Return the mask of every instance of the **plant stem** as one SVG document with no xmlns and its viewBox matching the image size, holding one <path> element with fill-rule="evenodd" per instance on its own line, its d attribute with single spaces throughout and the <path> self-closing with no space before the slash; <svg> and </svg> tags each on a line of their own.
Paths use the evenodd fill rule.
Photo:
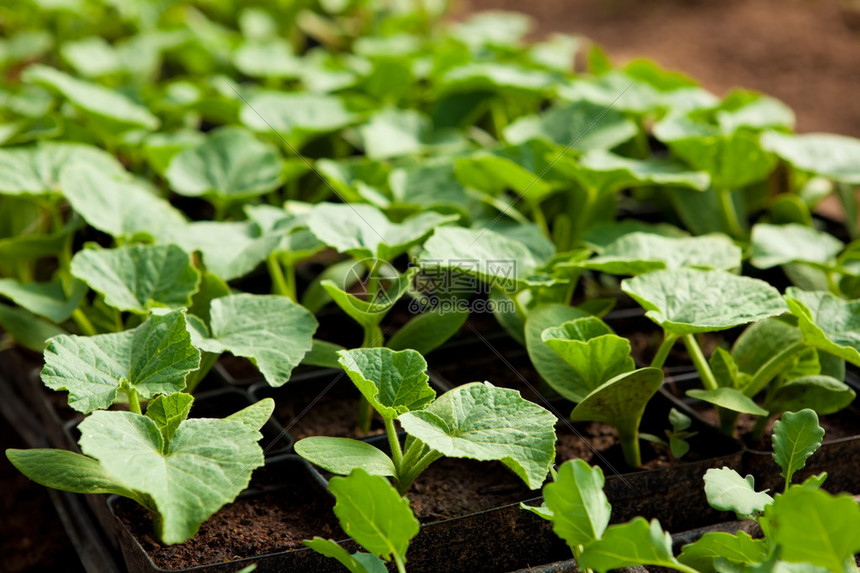
<svg viewBox="0 0 860 573">
<path fill-rule="evenodd" d="M 266 259 L 267 266 L 272 282 L 272 287 L 274 292 L 279 295 L 288 297 L 295 300 L 291 295 L 288 283 L 276 254 L 273 252 L 268 255 Z"/>
<path fill-rule="evenodd" d="M 744 391 L 745 395 L 751 398 L 763 390 L 772 379 L 776 377 L 779 373 L 794 356 L 806 346 L 802 340 L 790 345 L 772 357 L 756 372 Z"/>
<path fill-rule="evenodd" d="M 396 431 L 393 421 L 393 419 L 388 418 L 384 418 L 385 427 L 388 438 L 390 448 L 396 471 L 400 473 L 403 461 L 403 455 Z"/>
<path fill-rule="evenodd" d="M 650 366 L 656 368 L 662 368 L 668 355 L 678 338 L 678 336 L 664 330 L 664 338 L 657 352 L 651 362 Z"/>
<path fill-rule="evenodd" d="M 74 310 L 71 316 L 74 321 L 78 326 L 83 334 L 87 336 L 95 336 L 97 332 L 93 325 L 80 308 Z"/>
<path fill-rule="evenodd" d="M 743 239 L 746 234 L 740 223 L 731 195 L 731 191 L 727 189 L 716 190 L 719 200 L 719 204 L 723 213 L 723 217 L 733 238 L 738 239 Z"/>
<path fill-rule="evenodd" d="M 693 334 L 688 334 L 683 337 L 683 341 L 700 376 L 706 390 L 716 390 L 719 385 L 700 347 Z"/>
<path fill-rule="evenodd" d="M 132 388 L 127 388 L 129 389 L 124 390 L 128 398 L 129 402 L 129 407 L 132 412 L 138 414 L 142 414 L 142 412 L 138 393 L 136 389 Z"/>
<path fill-rule="evenodd" d="M 547 220 L 540 205 L 537 201 L 527 201 L 535 222 L 541 230 L 542 234 L 546 237 L 550 239 L 552 238 Z"/>
<path fill-rule="evenodd" d="M 406 573 L 405 565 L 401 557 L 395 552 L 394 554 L 393 552 L 393 557 L 397 567 L 398 573 Z"/>
<path fill-rule="evenodd" d="M 621 444 L 625 462 L 632 468 L 638 468 L 642 466 L 638 432 L 635 428 L 633 431 L 628 431 L 618 428 L 618 438 Z"/>
<path fill-rule="evenodd" d="M 397 490 L 402 495 L 405 493 L 417 477 L 431 464 L 442 457 L 442 454 L 437 451 L 431 449 L 426 453 L 410 468 L 406 469 L 405 475 L 398 479 Z"/>
<path fill-rule="evenodd" d="M 372 417 L 374 410 L 372 406 L 367 399 L 362 396 L 359 403 L 358 424 L 358 429 L 362 435 L 366 435 L 369 433 L 372 421 Z"/>
</svg>

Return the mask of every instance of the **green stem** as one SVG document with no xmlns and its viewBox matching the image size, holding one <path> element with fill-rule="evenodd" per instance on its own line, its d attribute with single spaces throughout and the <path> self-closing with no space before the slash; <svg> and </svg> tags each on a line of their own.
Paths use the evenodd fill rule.
<svg viewBox="0 0 860 573">
<path fill-rule="evenodd" d="M 374 409 L 367 399 L 362 396 L 359 402 L 359 410 L 357 423 L 359 431 L 363 435 L 367 435 L 370 431 Z"/>
<path fill-rule="evenodd" d="M 392 419 L 388 418 L 384 418 L 385 427 L 391 451 L 392 458 L 394 462 L 395 468 L 398 473 L 402 470 L 403 455 L 394 424 Z"/>
<path fill-rule="evenodd" d="M 533 216 L 535 222 L 541 230 L 544 236 L 551 239 L 551 235 L 548 222 L 538 201 L 528 201 L 528 204 Z"/>
<path fill-rule="evenodd" d="M 139 398 L 139 395 L 136 389 L 132 388 L 128 388 L 128 389 L 124 391 L 128 398 L 130 411 L 137 414 L 142 414 L 142 411 Z"/>
<path fill-rule="evenodd" d="M 619 438 L 626 463 L 632 468 L 638 468 L 642 466 L 641 459 L 638 431 L 623 431 L 619 428 Z"/>
<path fill-rule="evenodd" d="M 442 457 L 442 454 L 437 451 L 431 449 L 426 453 L 410 468 L 408 468 L 403 476 L 398 476 L 398 482 L 397 486 L 398 492 L 402 495 L 405 493 L 417 477 L 431 464 Z"/>
<path fill-rule="evenodd" d="M 785 367 L 805 346 L 804 341 L 799 341 L 790 345 L 772 357 L 756 372 L 744 391 L 745 395 L 751 398 L 763 390 L 773 378 L 775 378 Z"/>
<path fill-rule="evenodd" d="M 298 302 L 296 283 L 296 274 L 295 265 L 291 263 L 283 264 L 285 270 L 287 291 L 288 291 L 288 295 L 294 302 Z"/>
<path fill-rule="evenodd" d="M 397 567 L 398 573 L 406 573 L 405 565 L 400 555 L 395 552 L 394 554 L 393 552 L 393 557 Z"/>
<path fill-rule="evenodd" d="M 760 416 L 757 420 L 752 430 L 751 430 L 749 438 L 753 444 L 757 443 L 761 440 L 769 420 L 769 416 Z"/>
<path fill-rule="evenodd" d="M 582 186 L 582 190 L 585 195 L 583 202 L 579 205 L 580 209 L 578 214 L 571 213 L 571 217 L 572 225 L 570 235 L 570 243 L 565 247 L 568 249 L 578 242 L 583 236 L 587 228 L 591 226 L 595 207 L 598 199 L 598 190 L 591 188 Z"/>
<path fill-rule="evenodd" d="M 93 325 L 80 308 L 73 310 L 72 318 L 78 326 L 83 334 L 87 336 L 95 336 L 97 332 Z"/>
<path fill-rule="evenodd" d="M 693 334 L 688 334 L 683 337 L 683 341 L 698 372 L 702 380 L 704 386 L 706 390 L 716 390 L 719 385 L 698 343 Z"/>
<path fill-rule="evenodd" d="M 670 332 L 664 331 L 664 339 L 651 362 L 650 366 L 656 368 L 662 368 L 668 355 L 678 338 L 678 336 Z"/>
<path fill-rule="evenodd" d="M 113 309 L 113 313 L 114 325 L 115 332 L 121 332 L 125 330 L 125 326 L 123 322 L 121 313 L 118 309 Z"/>
<path fill-rule="evenodd" d="M 716 191 L 719 199 L 719 204 L 725 221 L 728 226 L 730 233 L 735 239 L 743 239 L 746 234 L 739 220 L 731 195 L 731 191 L 726 189 L 720 189 Z"/>
<path fill-rule="evenodd" d="M 490 104 L 490 112 L 496 139 L 501 140 L 504 130 L 508 123 L 507 116 L 504 107 L 504 101 L 499 98 L 495 98 Z"/>
<path fill-rule="evenodd" d="M 294 297 L 290 296 L 290 291 L 288 283 L 276 254 L 273 252 L 268 255 L 266 259 L 267 266 L 272 282 L 272 287 L 274 292 L 279 295 L 288 297 L 294 300 Z"/>
</svg>

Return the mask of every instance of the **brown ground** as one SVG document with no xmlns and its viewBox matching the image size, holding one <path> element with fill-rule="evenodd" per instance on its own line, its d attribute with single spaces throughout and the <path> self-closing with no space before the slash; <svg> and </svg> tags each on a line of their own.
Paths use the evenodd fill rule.
<svg viewBox="0 0 860 573">
<path fill-rule="evenodd" d="M 537 35 L 558 32 L 581 34 L 595 40 L 607 49 L 614 62 L 621 63 L 637 57 L 647 57 L 666 67 L 688 73 L 717 94 L 738 86 L 762 91 L 781 99 L 796 111 L 798 131 L 824 131 L 860 137 L 860 75 L 860 3 L 856 0 L 532 0 L 461 0 L 465 9 L 505 9 L 526 11 L 538 19 Z"/>
</svg>

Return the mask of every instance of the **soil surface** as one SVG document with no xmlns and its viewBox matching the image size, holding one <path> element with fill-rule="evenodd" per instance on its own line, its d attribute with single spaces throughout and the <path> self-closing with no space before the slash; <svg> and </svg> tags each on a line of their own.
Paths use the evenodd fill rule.
<svg viewBox="0 0 860 573">
<path fill-rule="evenodd" d="M 608 52 L 613 61 L 620 64 L 641 57 L 652 59 L 665 67 L 681 71 L 697 79 L 707 88 L 720 95 L 736 86 L 763 91 L 782 100 L 796 111 L 798 130 L 802 132 L 821 131 L 860 136 L 860 107 L 855 103 L 860 81 L 856 72 L 860 67 L 860 5 L 849 0 L 727 0 L 719 2 L 700 0 L 535 0 L 525 3 L 517 0 L 463 0 L 464 10 L 503 9 L 524 11 L 537 18 L 536 36 L 559 32 L 583 35 L 601 44 Z"/>
</svg>

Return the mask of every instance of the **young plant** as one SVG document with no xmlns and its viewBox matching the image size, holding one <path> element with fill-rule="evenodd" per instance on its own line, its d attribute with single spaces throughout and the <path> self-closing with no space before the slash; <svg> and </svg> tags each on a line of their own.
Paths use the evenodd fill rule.
<svg viewBox="0 0 860 573">
<path fill-rule="evenodd" d="M 582 460 L 574 459 L 562 464 L 552 482 L 545 485 L 543 489 L 544 502 L 541 507 L 521 506 L 550 521 L 554 532 L 569 545 L 580 571 L 588 573 L 639 565 L 653 565 L 690 573 L 697 573 L 696 570 L 681 563 L 672 555 L 672 542 L 669 533 L 663 531 L 656 519 L 649 522 L 642 517 L 637 517 L 627 523 L 609 526 L 611 507 L 603 490 L 605 481 L 602 470 L 598 467 L 592 467 Z"/>
<path fill-rule="evenodd" d="M 80 424 L 81 437 L 79 443 L 83 454 L 54 449 L 6 450 L 7 457 L 23 474 L 42 485 L 75 493 L 98 494 L 116 494 L 133 500 L 152 512 L 157 537 L 165 544 L 181 543 L 193 537 L 202 523 L 246 488 L 253 470 L 263 465 L 265 455 L 257 442 L 263 437 L 259 431 L 274 410 L 274 401 L 266 399 L 222 419 L 187 419 L 193 400 L 189 394 L 175 393 L 168 396 L 158 395 L 149 402 L 145 416 L 137 412 L 101 411 L 93 413 Z"/>
<path fill-rule="evenodd" d="M 419 531 L 420 524 L 411 511 L 408 500 L 395 490 L 384 477 L 371 474 L 357 466 L 345 477 L 334 477 L 329 482 L 329 489 L 336 499 L 334 510 L 344 532 L 368 552 L 350 554 L 335 541 L 318 537 L 304 541 L 305 545 L 326 556 L 337 560 L 353 573 L 373 573 L 386 570 L 384 562 L 394 560 L 398 573 L 405 573 L 406 554 L 409 542 Z"/>
<path fill-rule="evenodd" d="M 848 494 L 833 495 L 819 489 L 826 478 L 826 473 L 811 477 L 800 484 L 791 484 L 794 473 L 805 466 L 806 460 L 820 447 L 824 432 L 814 411 L 805 409 L 796 413 L 786 412 L 774 428 L 774 459 L 781 468 L 785 483 L 783 492 L 772 497 L 765 492 L 756 492 L 753 476 L 742 477 L 730 468 L 709 469 L 705 475 L 705 489 L 710 505 L 719 510 L 735 512 L 739 519 L 755 519 L 764 531 L 764 539 L 753 539 L 745 533 L 711 532 L 694 543 L 686 545 L 678 559 L 682 562 L 701 571 L 767 571 L 788 570 L 858 572 L 853 556 L 860 551 L 860 507 Z"/>
<path fill-rule="evenodd" d="M 639 426 L 647 404 L 662 384 L 663 374 L 659 368 L 635 369 L 629 340 L 616 335 L 601 319 L 594 317 L 578 317 L 544 329 L 540 332 L 540 343 L 529 338 L 529 348 L 533 363 L 544 378 L 560 395 L 576 403 L 571 415 L 572 421 L 591 421 L 604 422 L 616 428 L 627 465 L 636 468 L 642 465 L 639 441 Z M 535 326 L 547 322 L 556 324 L 566 314 L 571 314 L 568 306 L 548 305 L 537 309 L 530 317 L 527 331 L 535 332 Z"/>
<path fill-rule="evenodd" d="M 341 366 L 365 398 L 384 420 L 391 456 L 369 444 L 347 438 L 317 437 L 306 438 L 296 443 L 295 450 L 304 458 L 332 473 L 346 475 L 359 466 L 374 475 L 391 477 L 399 493 L 404 494 L 413 482 L 430 464 L 444 456 L 501 461 L 532 489 L 540 486 L 552 464 L 555 452 L 555 417 L 543 408 L 521 398 L 518 392 L 484 383 L 472 383 L 455 388 L 438 397 L 428 383 L 425 359 L 415 350 L 394 351 L 386 348 L 363 348 L 339 352 Z M 395 420 L 407 432 L 405 445 L 401 446 L 395 425 Z"/>
</svg>

